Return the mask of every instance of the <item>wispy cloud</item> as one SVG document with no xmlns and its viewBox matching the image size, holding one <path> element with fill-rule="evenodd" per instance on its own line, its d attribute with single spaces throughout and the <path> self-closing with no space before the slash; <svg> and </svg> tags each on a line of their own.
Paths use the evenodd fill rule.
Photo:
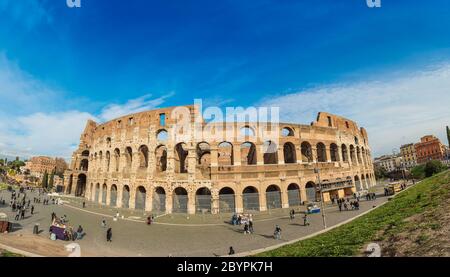
<svg viewBox="0 0 450 277">
<path fill-rule="evenodd" d="M 3 17 L 3 20 L 8 17 L 14 24 L 14 26 L 21 25 L 27 29 L 31 29 L 38 24 L 42 22 L 50 23 L 52 21 L 52 17 L 45 8 L 44 5 L 46 1 L 32 0 L 2 0 L 0 3 L 0 17 Z"/>
<path fill-rule="evenodd" d="M 103 108 L 99 116 L 100 120 L 106 121 L 125 115 L 144 111 L 154 109 L 158 107 L 165 102 L 167 98 L 169 98 L 174 95 L 174 92 L 170 92 L 165 95 L 153 99 L 151 94 L 147 94 L 135 99 L 128 100 L 125 104 L 111 104 Z"/>
<path fill-rule="evenodd" d="M 393 148 L 398 148 L 401 144 L 418 141 L 420 137 L 426 134 L 434 134 L 441 138 L 441 141 L 445 142 L 445 126 L 450 123 L 450 64 L 440 64 L 428 69 L 412 73 L 393 79 L 380 78 L 379 80 L 349 84 L 336 84 L 319 87 L 281 96 L 275 96 L 269 99 L 265 99 L 258 104 L 264 106 L 279 106 L 282 120 L 303 123 L 308 123 L 314 120 L 318 111 L 326 111 L 347 117 L 353 120 L 368 130 L 370 143 L 375 154 L 391 153 Z"/>
</svg>

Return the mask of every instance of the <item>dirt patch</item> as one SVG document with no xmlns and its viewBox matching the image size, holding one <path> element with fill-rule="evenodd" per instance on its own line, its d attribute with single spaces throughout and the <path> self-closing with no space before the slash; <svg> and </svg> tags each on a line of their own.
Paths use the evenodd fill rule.
<svg viewBox="0 0 450 277">
<path fill-rule="evenodd" d="M 400 232 L 395 232 L 395 226 L 386 228 L 377 235 L 380 240 L 375 242 L 381 246 L 381 256 L 392 257 L 412 257 L 416 256 L 427 257 L 450 257 L 450 212 L 450 193 L 447 194 L 446 200 L 441 202 L 437 207 L 407 218 L 403 221 L 405 225 L 402 227 Z"/>
<path fill-rule="evenodd" d="M 48 238 L 35 235 L 28 235 L 6 234 L 0 234 L 0 243 L 20 250 L 25 251 L 44 256 L 61 257 L 65 257 L 69 254 L 64 247 L 64 243 L 58 241 L 56 242 L 52 241 Z"/>
</svg>

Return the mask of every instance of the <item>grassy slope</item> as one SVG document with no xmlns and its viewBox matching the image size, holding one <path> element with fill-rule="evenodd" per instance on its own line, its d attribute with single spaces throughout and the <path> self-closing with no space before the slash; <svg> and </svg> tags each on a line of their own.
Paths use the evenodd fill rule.
<svg viewBox="0 0 450 277">
<path fill-rule="evenodd" d="M 362 247 L 367 243 L 375 241 L 381 241 L 386 239 L 393 234 L 405 231 L 411 228 L 410 224 L 416 224 L 404 219 L 406 219 L 414 215 L 432 211 L 437 209 L 440 203 L 444 202 L 449 197 L 450 191 L 450 171 L 446 171 L 425 180 L 397 196 L 392 200 L 383 206 L 349 223 L 332 230 L 326 233 L 289 245 L 270 251 L 259 254 L 258 256 L 348 256 L 359 255 Z M 429 226 L 423 226 L 423 228 L 435 228 L 434 223 L 430 223 Z"/>
</svg>

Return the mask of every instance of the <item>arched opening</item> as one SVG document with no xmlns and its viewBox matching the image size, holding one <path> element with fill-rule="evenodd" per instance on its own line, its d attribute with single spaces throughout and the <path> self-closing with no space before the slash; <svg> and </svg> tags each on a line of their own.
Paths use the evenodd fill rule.
<svg viewBox="0 0 450 277">
<path fill-rule="evenodd" d="M 107 191 L 108 189 L 106 184 L 103 184 L 102 189 L 102 204 L 105 204 L 106 206 L 107 196 Z"/>
<path fill-rule="evenodd" d="M 361 156 L 362 162 L 365 166 L 366 164 L 367 158 L 366 160 L 366 155 L 364 147 L 361 147 Z"/>
<path fill-rule="evenodd" d="M 352 164 L 356 163 L 355 150 L 354 146 L 352 145 L 350 145 L 350 157 Z"/>
<path fill-rule="evenodd" d="M 294 131 L 289 127 L 284 127 L 281 132 L 282 137 L 285 137 L 294 136 Z"/>
<path fill-rule="evenodd" d="M 324 144 L 320 142 L 316 145 L 317 151 L 317 161 L 320 162 L 326 162 L 327 160 L 326 149 Z"/>
<path fill-rule="evenodd" d="M 181 187 L 177 187 L 173 192 L 173 199 L 172 212 L 175 213 L 187 213 L 188 201 L 188 195 L 187 190 Z"/>
<path fill-rule="evenodd" d="M 88 163 L 89 165 L 88 159 L 83 159 L 82 161 L 81 159 L 80 166 L 80 170 L 83 171 L 88 171 Z"/>
<path fill-rule="evenodd" d="M 210 167 L 211 163 L 211 157 L 210 146 L 209 144 L 205 142 L 202 142 L 197 144 L 197 148 L 196 150 L 197 154 L 197 158 L 198 164 L 202 168 L 206 168 Z"/>
<path fill-rule="evenodd" d="M 284 144 L 283 148 L 284 158 L 284 162 L 287 163 L 296 163 L 296 157 L 295 146 L 290 142 L 288 142 Z"/>
<path fill-rule="evenodd" d="M 111 147 L 111 139 L 109 136 L 106 140 L 106 144 L 108 148 Z"/>
<path fill-rule="evenodd" d="M 342 158 L 344 162 L 348 162 L 348 150 L 346 145 L 344 144 L 342 144 L 341 147 L 342 154 Z"/>
<path fill-rule="evenodd" d="M 147 146 L 145 145 L 141 145 L 139 149 L 139 167 L 142 168 L 147 168 L 148 166 L 148 153 L 149 151 Z"/>
<path fill-rule="evenodd" d="M 164 145 L 160 145 L 162 146 L 157 147 L 155 151 L 156 161 L 156 168 L 157 172 L 162 172 L 166 171 L 167 167 L 167 149 Z"/>
<path fill-rule="evenodd" d="M 132 148 L 130 147 L 126 147 L 125 151 L 126 163 L 126 168 L 127 170 L 131 170 L 132 164 L 133 155 L 132 152 Z"/>
<path fill-rule="evenodd" d="M 116 148 L 114 151 L 114 159 L 115 171 L 117 172 L 119 171 L 120 161 L 120 150 Z"/>
<path fill-rule="evenodd" d="M 162 129 L 157 132 L 157 141 L 160 142 L 166 142 L 168 138 L 168 132 L 166 130 Z"/>
<path fill-rule="evenodd" d="M 243 196 L 242 194 L 243 202 L 243 207 L 244 211 L 260 211 L 259 196 L 258 190 L 255 187 L 251 186 L 247 186 L 243 191 Z"/>
<path fill-rule="evenodd" d="M 130 191 L 130 189 L 128 185 L 124 185 L 122 191 L 122 207 L 125 208 L 129 208 Z"/>
<path fill-rule="evenodd" d="M 196 212 L 199 213 L 210 213 L 211 211 L 211 193 L 209 189 L 205 187 L 201 187 L 203 188 L 199 188 L 196 192 Z"/>
<path fill-rule="evenodd" d="M 271 209 L 282 208 L 281 193 L 281 192 L 280 188 L 276 185 L 271 185 L 267 187 L 266 192 L 266 201 L 267 209 Z"/>
<path fill-rule="evenodd" d="M 289 207 L 298 206 L 302 205 L 301 204 L 301 198 L 300 189 L 299 185 L 298 185 L 294 183 L 290 183 L 287 189 L 288 191 L 288 201 Z"/>
<path fill-rule="evenodd" d="M 235 195 L 233 189 L 232 189 L 228 187 L 223 187 L 219 192 L 219 212 L 221 213 L 225 213 L 234 212 L 235 210 Z"/>
<path fill-rule="evenodd" d="M 84 157 L 89 157 L 90 152 L 88 150 L 84 150 L 81 155 Z"/>
<path fill-rule="evenodd" d="M 108 150 L 106 153 L 106 169 L 108 173 L 110 169 L 110 153 Z"/>
<path fill-rule="evenodd" d="M 336 144 L 332 143 L 330 146 L 330 157 L 332 162 L 336 162 L 339 161 L 339 157 L 338 146 Z"/>
<path fill-rule="evenodd" d="M 75 196 L 80 197 L 85 197 L 86 185 L 87 178 L 85 174 L 79 174 L 78 177 L 78 179 L 76 187 Z"/>
<path fill-rule="evenodd" d="M 241 144 L 241 164 L 244 165 L 255 165 L 257 164 L 257 160 L 256 147 L 253 143 L 249 142 L 244 142 L 246 143 Z"/>
<path fill-rule="evenodd" d="M 263 146 L 264 160 L 264 164 L 278 164 L 278 151 L 277 146 L 274 142 L 269 140 L 269 141 L 264 142 Z"/>
<path fill-rule="evenodd" d="M 313 161 L 312 153 L 312 149 L 311 145 L 307 142 L 302 142 L 301 147 L 302 161 L 308 163 Z"/>
<path fill-rule="evenodd" d="M 94 197 L 94 201 L 95 203 L 99 203 L 100 191 L 100 185 L 98 182 L 96 185 Z"/>
<path fill-rule="evenodd" d="M 355 187 L 357 191 L 359 191 L 363 190 L 360 179 L 358 176 L 355 176 L 354 179 L 355 183 Z"/>
<path fill-rule="evenodd" d="M 138 210 L 145 210 L 146 200 L 146 190 L 143 186 L 139 186 L 136 190 L 135 201 L 135 209 Z"/>
<path fill-rule="evenodd" d="M 310 202 L 314 202 L 319 201 L 320 197 L 320 194 L 318 198 L 319 191 L 318 193 L 316 185 L 314 182 L 311 181 L 307 183 L 305 187 L 307 199 Z"/>
<path fill-rule="evenodd" d="M 248 126 L 245 126 L 240 129 L 240 136 L 244 138 L 253 137 L 255 136 L 255 131 L 253 130 L 254 129 Z"/>
<path fill-rule="evenodd" d="M 117 206 L 117 186 L 113 184 L 111 187 L 110 194 L 110 206 L 115 207 Z"/>
<path fill-rule="evenodd" d="M 356 149 L 358 162 L 361 166 L 362 165 L 361 154 L 360 149 L 357 145 Z"/>
<path fill-rule="evenodd" d="M 188 151 L 186 148 L 186 144 L 184 143 L 178 143 L 175 147 L 175 154 L 176 152 L 175 159 L 175 172 L 178 173 L 187 173 L 188 171 L 188 165 L 186 162 L 187 157 L 188 155 Z"/>
<path fill-rule="evenodd" d="M 166 211 L 166 194 L 164 188 L 160 187 L 157 187 L 154 192 L 153 194 L 152 201 L 152 211 L 161 213 Z"/>
<path fill-rule="evenodd" d="M 231 143 L 227 142 L 223 142 L 218 145 L 218 165 L 221 166 L 227 166 L 232 165 L 234 164 L 233 155 L 233 146 Z"/>
</svg>

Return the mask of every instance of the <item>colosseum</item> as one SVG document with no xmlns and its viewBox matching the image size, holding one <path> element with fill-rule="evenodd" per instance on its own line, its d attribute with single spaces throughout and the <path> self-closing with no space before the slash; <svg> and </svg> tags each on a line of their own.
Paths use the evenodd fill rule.
<svg viewBox="0 0 450 277">
<path fill-rule="evenodd" d="M 79 148 L 73 153 L 70 168 L 64 174 L 64 185 L 65 193 L 84 198 L 102 205 L 148 211 L 154 213 L 219 213 L 259 211 L 297 206 L 322 199 L 326 202 L 335 197 L 343 197 L 376 185 L 367 132 L 352 121 L 339 116 L 323 112 L 318 113 L 317 119 L 309 125 L 289 123 L 276 123 L 278 138 L 269 140 L 259 134 L 260 123 L 226 122 L 204 123 L 196 104 L 148 111 L 121 117 L 102 124 L 89 120 L 80 139 Z M 188 129 L 210 134 L 226 129 L 226 139 L 205 140 L 203 136 L 184 136 L 182 141 L 174 135 L 178 117 L 173 113 L 176 108 L 183 108 L 189 112 Z"/>
</svg>

